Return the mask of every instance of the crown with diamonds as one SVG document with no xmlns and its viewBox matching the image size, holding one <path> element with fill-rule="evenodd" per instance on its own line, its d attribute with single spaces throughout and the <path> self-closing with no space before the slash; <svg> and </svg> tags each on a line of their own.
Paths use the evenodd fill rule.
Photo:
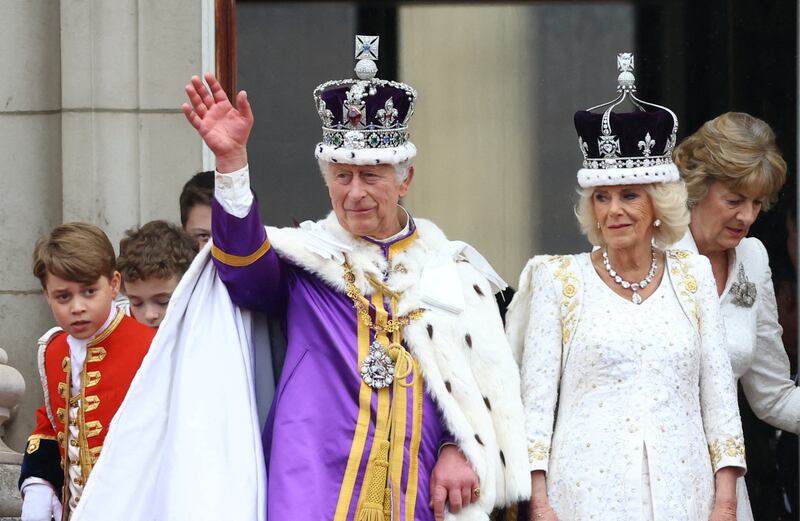
<svg viewBox="0 0 800 521">
<path fill-rule="evenodd" d="M 353 164 L 396 164 L 407 161 L 416 155 L 416 148 L 409 140 L 408 123 L 414 111 L 414 104 L 417 94 L 412 87 L 404 83 L 376 78 L 379 40 L 378 36 L 357 35 L 355 40 L 356 78 L 328 81 L 317 86 L 313 93 L 315 104 L 322 123 L 322 141 L 316 146 L 315 157 L 320 160 Z"/>
<path fill-rule="evenodd" d="M 634 57 L 632 53 L 620 53 L 617 57 L 617 65 L 619 72 L 617 90 L 619 95 L 612 101 L 575 113 L 574 121 L 578 136 L 579 147 L 584 157 L 583 166 L 577 173 L 580 187 L 633 184 L 647 184 L 657 182 L 670 182 L 679 180 L 679 172 L 672 160 L 672 152 L 676 143 L 678 120 L 674 112 L 669 108 L 640 100 L 635 94 Z M 634 112 L 622 113 L 613 112 L 627 97 L 635 107 Z M 602 114 L 593 111 L 604 109 Z"/>
</svg>

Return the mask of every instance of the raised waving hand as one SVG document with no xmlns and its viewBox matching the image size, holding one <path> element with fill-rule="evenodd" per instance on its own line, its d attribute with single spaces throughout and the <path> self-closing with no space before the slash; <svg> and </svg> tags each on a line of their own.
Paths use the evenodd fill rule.
<svg viewBox="0 0 800 521">
<path fill-rule="evenodd" d="M 190 103 L 181 104 L 183 111 L 188 121 L 198 132 L 217 159 L 217 170 L 223 173 L 237 170 L 247 165 L 247 155 L 246 146 L 254 120 L 251 108 L 245 91 L 239 91 L 236 98 L 237 107 L 233 106 L 216 78 L 208 72 L 204 76 L 210 90 L 206 87 L 198 76 L 193 76 L 190 83 L 185 88 Z"/>
</svg>

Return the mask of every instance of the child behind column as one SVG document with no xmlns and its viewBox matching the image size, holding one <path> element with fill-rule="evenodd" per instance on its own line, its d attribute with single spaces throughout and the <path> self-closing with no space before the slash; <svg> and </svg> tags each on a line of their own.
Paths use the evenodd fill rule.
<svg viewBox="0 0 800 521">
<path fill-rule="evenodd" d="M 151 327 L 157 328 L 163 319 L 171 296 L 180 279 L 190 265 L 197 252 L 197 245 L 189 235 L 180 228 L 164 221 L 156 220 L 147 223 L 140 228 L 133 228 L 126 231 L 126 237 L 120 241 L 120 255 L 116 265 L 122 276 L 122 290 L 129 300 L 131 315 L 140 322 Z"/>
</svg>

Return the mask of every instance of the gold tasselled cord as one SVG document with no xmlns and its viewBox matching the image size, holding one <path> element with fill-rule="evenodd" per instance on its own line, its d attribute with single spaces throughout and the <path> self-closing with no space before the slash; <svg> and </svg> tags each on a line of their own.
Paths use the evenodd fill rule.
<svg viewBox="0 0 800 521">
<path fill-rule="evenodd" d="M 402 344 L 401 328 L 423 315 L 423 311 L 418 309 L 396 319 L 387 319 L 385 326 L 378 318 L 379 313 L 376 308 L 376 319 L 374 324 L 369 312 L 369 302 L 355 285 L 355 277 L 348 263 L 344 263 L 346 292 L 353 302 L 360 320 L 375 333 L 375 339 L 386 348 L 389 356 L 395 364 L 392 386 L 392 399 L 388 413 L 389 421 L 388 439 L 375 439 L 373 443 L 379 444 L 374 460 L 367 464 L 373 465 L 370 482 L 362 484 L 367 488 L 363 503 L 359 506 L 358 521 L 392 521 L 392 488 L 391 490 L 394 450 L 404 451 L 406 433 L 398 430 L 398 423 L 405 425 L 404 421 L 407 414 L 407 406 L 402 409 L 394 406 L 399 393 L 407 393 L 409 388 L 421 384 L 419 376 L 419 364 Z M 399 295 L 382 284 L 370 279 L 371 283 L 380 291 L 390 295 L 392 317 L 397 315 Z M 386 387 L 378 392 L 390 392 Z M 401 483 L 394 483 L 398 488 Z M 401 456 L 400 466 L 403 460 Z"/>
</svg>

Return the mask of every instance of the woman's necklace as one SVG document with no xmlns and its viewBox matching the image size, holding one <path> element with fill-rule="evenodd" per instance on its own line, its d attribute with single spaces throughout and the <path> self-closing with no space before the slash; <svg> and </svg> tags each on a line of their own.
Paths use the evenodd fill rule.
<svg viewBox="0 0 800 521">
<path fill-rule="evenodd" d="M 612 267 L 609 262 L 607 249 L 602 253 L 603 263 L 606 270 L 616 283 L 620 284 L 624 288 L 633 291 L 631 298 L 632 302 L 636 304 L 641 304 L 643 298 L 639 295 L 638 291 L 647 287 L 652 282 L 657 270 L 657 259 L 655 249 L 651 248 L 652 254 L 652 260 L 650 269 L 646 277 L 637 283 L 632 283 L 622 278 Z"/>
</svg>

